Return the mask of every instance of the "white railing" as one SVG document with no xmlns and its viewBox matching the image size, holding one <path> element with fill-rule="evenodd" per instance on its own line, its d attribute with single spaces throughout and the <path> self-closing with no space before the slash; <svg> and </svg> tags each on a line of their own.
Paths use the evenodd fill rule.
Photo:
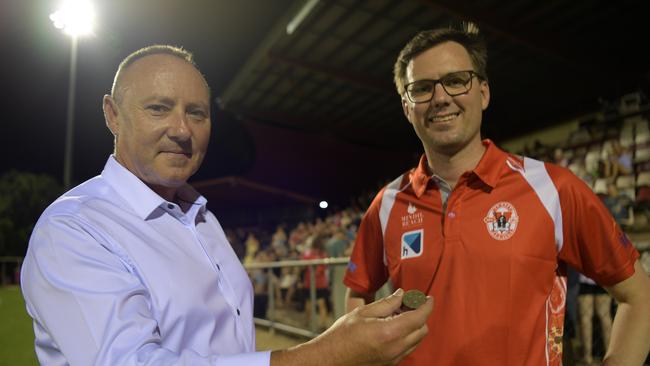
<svg viewBox="0 0 650 366">
<path fill-rule="evenodd" d="M 338 258 L 330 258 L 307 260 L 293 260 L 253 263 L 245 265 L 246 270 L 261 269 L 266 271 L 267 278 L 269 278 L 268 285 L 268 304 L 267 317 L 270 319 L 254 318 L 255 324 L 269 327 L 272 331 L 279 330 L 309 338 L 316 337 L 319 333 L 317 332 L 316 315 L 316 266 L 321 265 L 327 265 L 327 267 L 348 265 L 349 257 L 340 257 Z M 311 318 L 309 324 L 309 329 L 304 329 L 279 322 L 276 316 L 275 286 L 278 285 L 276 281 L 270 279 L 275 278 L 270 273 L 273 268 L 282 268 L 285 267 L 305 267 L 309 268 L 310 278 L 310 298 Z M 331 291 L 331 299 L 332 303 L 339 303 L 333 308 L 342 308 L 344 300 L 344 293 L 336 291 Z M 334 318 L 341 314 L 334 313 Z"/>
</svg>

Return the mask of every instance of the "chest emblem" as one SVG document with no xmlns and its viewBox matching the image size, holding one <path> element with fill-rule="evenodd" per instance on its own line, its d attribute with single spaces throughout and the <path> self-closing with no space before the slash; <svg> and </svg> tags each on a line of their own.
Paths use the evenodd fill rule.
<svg viewBox="0 0 650 366">
<path fill-rule="evenodd" d="M 401 242 L 401 257 L 402 259 L 418 257 L 422 254 L 423 250 L 423 229 L 407 232 L 402 235 Z"/>
<path fill-rule="evenodd" d="M 512 237 L 516 231 L 518 225 L 519 217 L 515 208 L 510 202 L 499 202 L 490 208 L 484 220 L 489 234 L 496 240 L 506 240 Z"/>
</svg>

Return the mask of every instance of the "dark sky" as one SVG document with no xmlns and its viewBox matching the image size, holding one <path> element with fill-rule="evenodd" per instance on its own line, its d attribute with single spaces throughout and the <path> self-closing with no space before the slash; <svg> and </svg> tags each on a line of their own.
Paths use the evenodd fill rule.
<svg viewBox="0 0 650 366">
<path fill-rule="evenodd" d="M 146 45 L 164 43 L 183 46 L 194 53 L 196 61 L 206 76 L 215 97 L 221 93 L 279 18 L 289 10 L 292 0 L 199 0 L 173 1 L 151 0 L 95 0 L 97 19 L 94 35 L 80 40 L 79 45 L 76 93 L 73 181 L 80 182 L 99 173 L 112 149 L 112 137 L 105 126 L 101 108 L 101 97 L 109 91 L 117 65 L 129 53 Z M 0 5 L 0 44 L 2 48 L 0 75 L 2 81 L 0 151 L 0 174 L 13 169 L 38 173 L 48 173 L 62 180 L 69 64 L 70 39 L 52 25 L 49 16 L 60 5 L 58 0 L 1 0 Z M 421 148 L 416 141 L 411 152 L 375 151 L 368 147 L 356 146 L 324 136 L 287 131 L 254 122 L 237 120 L 234 116 L 213 109 L 213 132 L 210 149 L 203 167 L 193 179 L 203 180 L 236 174 L 272 186 L 316 197 L 348 196 L 365 188 L 374 188 L 378 180 L 395 177 L 410 166 Z M 557 91 L 573 79 L 555 78 L 537 67 L 525 75 L 509 75 L 494 78 L 494 100 L 488 113 L 510 116 L 517 122 L 509 128 L 539 128 L 525 123 L 521 110 L 542 114 L 560 105 L 564 112 L 560 117 L 582 112 L 581 106 L 558 97 Z M 606 81 L 618 78 L 616 72 L 598 72 L 600 66 L 606 66 L 619 57 L 630 62 L 613 65 L 641 63 L 637 55 L 644 46 L 630 40 L 646 39 L 636 31 L 644 28 L 635 21 L 627 25 L 623 17 L 615 21 L 616 28 L 599 30 L 617 35 L 614 42 L 598 38 L 590 41 L 604 43 L 600 49 L 612 50 L 593 59 L 593 84 L 601 92 L 629 92 L 628 88 L 613 90 Z M 543 98 L 526 98 L 528 78 L 536 75 L 550 88 Z M 521 107 L 498 95 L 508 81 L 527 104 Z M 513 48 L 503 47 L 492 54 L 495 61 Z M 572 45 L 583 45 L 583 41 L 570 40 Z M 648 79 L 648 73 L 632 76 Z M 631 38 L 617 36 L 629 33 Z M 547 34 L 562 38 L 562 34 Z"/>
<path fill-rule="evenodd" d="M 112 147 L 112 137 L 105 127 L 101 107 L 101 97 L 109 91 L 114 73 L 121 59 L 134 50 L 153 43 L 166 43 L 183 46 L 192 51 L 215 93 L 224 88 L 279 14 L 283 13 L 289 1 L 222 0 L 214 1 L 156 1 L 96 0 L 97 23 L 94 36 L 84 38 L 79 41 L 75 118 L 74 161 L 74 181 L 80 181 L 98 173 Z M 0 43 L 3 49 L 0 79 L 3 83 L 2 110 L 1 156 L 0 171 L 15 169 L 46 173 L 62 177 L 69 65 L 70 39 L 52 25 L 48 15 L 57 9 L 58 1 L 18 0 L 3 0 L 0 6 Z"/>
</svg>

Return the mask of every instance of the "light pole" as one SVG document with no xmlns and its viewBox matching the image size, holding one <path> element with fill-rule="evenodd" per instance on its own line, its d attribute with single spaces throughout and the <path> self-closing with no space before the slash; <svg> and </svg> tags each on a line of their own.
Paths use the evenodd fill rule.
<svg viewBox="0 0 650 366">
<path fill-rule="evenodd" d="M 67 108 L 67 112 L 63 177 L 64 189 L 70 189 L 72 182 L 72 168 L 74 125 L 74 116 L 75 102 L 77 50 L 78 37 L 92 32 L 94 17 L 94 11 L 91 3 L 87 0 L 67 0 L 60 9 L 50 15 L 50 18 L 56 28 L 61 29 L 67 34 L 71 36 L 70 63 Z"/>
</svg>

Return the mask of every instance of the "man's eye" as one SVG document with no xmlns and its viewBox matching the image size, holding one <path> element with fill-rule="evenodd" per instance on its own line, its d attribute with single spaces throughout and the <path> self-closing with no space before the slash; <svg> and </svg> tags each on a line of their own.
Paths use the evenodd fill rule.
<svg viewBox="0 0 650 366">
<path fill-rule="evenodd" d="M 205 118 L 207 117 L 207 113 L 205 111 L 201 110 L 193 110 L 189 111 L 189 113 L 190 115 L 196 118 Z"/>
<path fill-rule="evenodd" d="M 431 85 L 427 84 L 420 84 L 418 85 L 413 85 L 410 91 L 414 94 L 421 94 L 430 92 L 432 90 Z"/>
<path fill-rule="evenodd" d="M 151 111 L 151 112 L 158 113 L 163 113 L 169 110 L 169 109 L 167 106 L 158 104 L 153 104 L 155 105 L 150 105 L 145 108 Z"/>
<path fill-rule="evenodd" d="M 464 86 L 467 81 L 462 78 L 458 77 L 449 77 L 451 78 L 447 78 L 443 81 L 444 85 L 449 86 Z"/>
</svg>

